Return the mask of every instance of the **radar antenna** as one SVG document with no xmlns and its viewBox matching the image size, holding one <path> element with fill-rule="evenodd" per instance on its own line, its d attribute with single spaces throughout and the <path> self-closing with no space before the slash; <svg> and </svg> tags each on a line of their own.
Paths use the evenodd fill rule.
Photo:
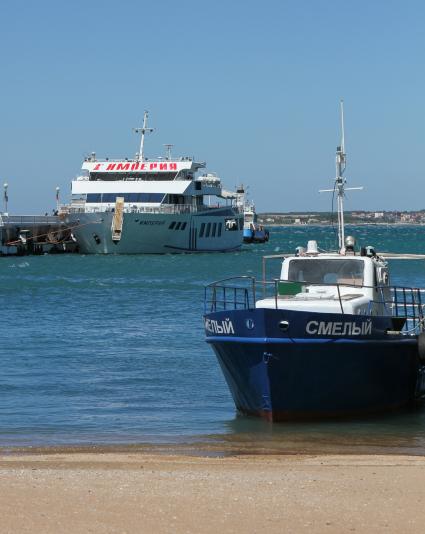
<svg viewBox="0 0 425 534">
<path fill-rule="evenodd" d="M 336 154 L 336 173 L 335 184 L 333 189 L 320 190 L 319 192 L 328 192 L 337 193 L 338 219 L 338 249 L 341 254 L 345 254 L 345 241 L 344 218 L 344 213 L 343 202 L 345 194 L 345 191 L 352 190 L 362 190 L 364 187 L 353 187 L 349 188 L 345 187 L 346 179 L 343 175 L 346 168 L 345 138 L 344 121 L 344 114 L 343 99 L 340 102 L 341 130 L 341 145 L 337 147 Z"/>
<path fill-rule="evenodd" d="M 144 161 L 144 143 L 145 133 L 150 133 L 154 131 L 154 129 L 152 128 L 148 128 L 147 125 L 148 111 L 145 110 L 144 113 L 143 125 L 144 126 L 140 127 L 133 128 L 133 131 L 138 134 L 141 134 L 141 139 L 139 152 L 137 155 L 137 160 L 140 161 Z"/>
</svg>

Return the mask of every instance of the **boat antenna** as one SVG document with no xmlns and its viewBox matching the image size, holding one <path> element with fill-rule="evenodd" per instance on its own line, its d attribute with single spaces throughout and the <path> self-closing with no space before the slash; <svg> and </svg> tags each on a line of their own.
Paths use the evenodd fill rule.
<svg viewBox="0 0 425 534">
<path fill-rule="evenodd" d="M 148 111 L 144 111 L 143 125 L 144 126 L 140 127 L 133 128 L 133 131 L 138 134 L 141 134 L 141 139 L 139 152 L 137 156 L 137 160 L 142 161 L 144 161 L 144 143 L 145 133 L 150 133 L 154 131 L 154 129 L 152 128 L 147 128 Z"/>
<path fill-rule="evenodd" d="M 167 160 L 171 160 L 171 151 L 174 146 L 173 144 L 164 144 L 164 146 L 166 150 L 166 158 Z"/>
<path fill-rule="evenodd" d="M 352 190 L 362 190 L 364 187 L 353 187 L 349 188 L 345 187 L 346 181 L 344 174 L 346 167 L 345 139 L 344 118 L 344 103 L 341 99 L 340 104 L 341 130 L 341 142 L 340 146 L 337 146 L 336 153 L 336 175 L 334 188 L 327 190 L 321 190 L 318 192 L 328 192 L 337 193 L 338 219 L 338 249 L 341 254 L 345 254 L 345 240 L 344 217 L 344 209 L 343 204 L 345 193 L 345 191 Z"/>
</svg>

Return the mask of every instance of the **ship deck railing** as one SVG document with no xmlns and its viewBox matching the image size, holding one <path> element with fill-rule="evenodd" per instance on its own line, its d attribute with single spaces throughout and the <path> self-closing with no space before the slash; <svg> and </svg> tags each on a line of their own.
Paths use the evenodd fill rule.
<svg viewBox="0 0 425 534">
<path fill-rule="evenodd" d="M 213 209 L 232 209 L 233 212 L 240 214 L 241 210 L 238 206 L 222 205 L 203 206 L 181 205 L 175 204 L 177 205 L 166 205 L 154 207 L 144 206 L 125 206 L 123 212 L 126 213 L 137 213 L 168 214 L 180 214 L 197 213 L 201 212 L 203 213 Z M 107 206 L 96 208 L 90 208 L 89 210 L 85 204 L 82 203 L 74 206 L 64 207 L 61 210 L 62 213 L 95 213 L 112 212 L 114 211 L 113 206 Z"/>
<path fill-rule="evenodd" d="M 257 308 L 257 296 L 261 294 L 261 299 L 269 299 L 273 301 L 275 310 L 281 308 L 282 301 L 294 299 L 300 301 L 300 295 L 304 296 L 306 300 L 318 298 L 310 290 L 316 286 L 322 288 L 329 287 L 329 293 L 321 297 L 321 301 L 326 300 L 338 301 L 341 315 L 346 315 L 344 308 L 344 302 L 348 299 L 364 296 L 367 290 L 373 290 L 374 297 L 359 313 L 369 316 L 389 316 L 399 319 L 395 324 L 399 324 L 401 333 L 412 333 L 416 334 L 425 330 L 425 289 L 397 286 L 366 286 L 362 284 L 336 283 L 317 283 L 290 281 L 275 279 L 269 281 L 259 280 L 252 276 L 245 275 L 223 279 L 205 286 L 204 301 L 204 312 L 209 313 L 219 311 L 244 309 L 248 310 Z M 353 290 L 349 294 L 346 290 Z"/>
<path fill-rule="evenodd" d="M 1 216 L 2 224 L 4 226 L 11 225 L 15 226 L 36 225 L 49 225 L 62 223 L 56 215 L 7 215 L 3 213 Z"/>
<path fill-rule="evenodd" d="M 115 158 L 111 157 L 105 158 L 94 158 L 87 156 L 84 160 L 84 162 L 110 163 L 120 162 L 127 163 L 161 163 L 174 162 L 195 161 L 195 156 L 174 156 L 171 158 L 167 158 L 159 156 L 155 158 L 131 159 L 133 158 Z"/>
</svg>

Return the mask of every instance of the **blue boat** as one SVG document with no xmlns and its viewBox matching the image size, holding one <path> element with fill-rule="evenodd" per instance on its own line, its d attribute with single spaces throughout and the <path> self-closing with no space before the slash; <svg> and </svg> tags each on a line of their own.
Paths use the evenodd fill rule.
<svg viewBox="0 0 425 534">
<path fill-rule="evenodd" d="M 206 341 L 213 347 L 237 408 L 241 413 L 260 416 L 273 421 L 352 416 L 397 409 L 415 404 L 425 394 L 425 352 L 423 348 L 423 290 L 415 288 L 296 282 L 281 279 L 268 285 L 247 277 L 213 283 L 206 288 L 206 304 L 205 323 Z M 369 256 L 358 257 L 361 268 L 367 269 L 374 260 Z M 273 289 L 271 296 L 257 300 L 258 291 Z M 307 259 L 313 265 L 314 260 L 322 263 L 323 257 Z M 298 257 L 284 260 L 294 266 Z M 335 263 L 336 270 L 341 267 L 336 260 L 324 260 Z M 317 312 L 319 305 L 324 308 Z"/>
<path fill-rule="evenodd" d="M 244 209 L 244 218 L 243 239 L 244 243 L 264 243 L 269 241 L 269 230 L 265 228 L 260 224 L 258 223 L 257 216 L 254 205 L 252 204 L 245 204 Z"/>
<path fill-rule="evenodd" d="M 244 414 L 260 416 L 270 421 L 295 420 L 355 416 L 394 410 L 414 405 L 425 396 L 425 346 L 424 319 L 425 289 L 391 286 L 387 259 L 392 257 L 410 259 L 424 256 L 378 254 L 372 246 L 356 249 L 355 238 L 344 234 L 343 200 L 345 189 L 345 152 L 343 142 L 337 150 L 337 171 L 334 190 L 338 200 L 338 249 L 334 252 L 320 252 L 316 241 L 309 241 L 306 248 L 298 247 L 294 254 L 268 256 L 263 259 L 263 277 L 261 281 L 245 276 L 215 282 L 205 287 L 205 310 L 204 319 L 206 340 L 214 350 L 238 411 Z M 279 278 L 268 280 L 266 275 L 269 264 L 273 259 L 282 262 Z"/>
<path fill-rule="evenodd" d="M 263 225 L 258 223 L 258 217 L 256 212 L 254 203 L 247 199 L 244 187 L 242 183 L 237 189 L 237 205 L 241 211 L 243 210 L 244 217 L 243 238 L 244 243 L 264 243 L 269 241 L 270 235 L 269 230 L 263 227 Z"/>
</svg>

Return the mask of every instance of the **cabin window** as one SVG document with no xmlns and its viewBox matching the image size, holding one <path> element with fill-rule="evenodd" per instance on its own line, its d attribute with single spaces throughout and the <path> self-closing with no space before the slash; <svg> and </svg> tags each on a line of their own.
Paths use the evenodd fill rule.
<svg viewBox="0 0 425 534">
<path fill-rule="evenodd" d="M 206 230 L 206 232 L 205 237 L 209 237 L 210 236 L 211 224 L 212 223 L 207 223 Z"/>
<path fill-rule="evenodd" d="M 109 203 L 116 202 L 116 198 L 118 197 L 122 197 L 123 195 L 119 193 L 103 193 L 102 198 L 102 202 L 105 203 Z"/>
<path fill-rule="evenodd" d="M 171 230 L 175 227 L 176 223 L 176 221 L 174 221 L 170 223 L 169 228 Z"/>
<path fill-rule="evenodd" d="M 184 230 L 186 228 L 187 222 L 183 222 L 181 228 L 181 230 Z"/>
<path fill-rule="evenodd" d="M 214 237 L 215 237 L 216 231 L 217 223 L 213 223 L 212 227 L 212 231 L 211 236 Z"/>
<path fill-rule="evenodd" d="M 165 195 L 162 193 L 151 193 L 149 194 L 145 194 L 146 196 L 146 200 L 142 200 L 142 202 L 156 203 L 160 203 L 162 202 Z"/>
<path fill-rule="evenodd" d="M 202 223 L 200 228 L 199 235 L 200 238 L 204 236 L 205 227 L 205 223 Z"/>
<path fill-rule="evenodd" d="M 181 225 L 181 222 L 177 222 L 176 227 L 175 225 L 175 230 L 179 230 Z"/>
<path fill-rule="evenodd" d="M 92 194 L 87 194 L 87 200 L 85 200 L 89 203 L 100 203 L 101 201 L 101 194 L 99 193 L 90 193 Z"/>
<path fill-rule="evenodd" d="M 288 274 L 288 281 L 307 282 L 317 284 L 343 284 L 359 286 L 363 286 L 364 272 L 364 264 L 362 260 L 348 259 L 330 259 L 313 258 L 309 259 L 298 259 L 290 260 Z"/>
<path fill-rule="evenodd" d="M 169 172 L 171 173 L 163 172 L 159 173 L 151 172 L 146 173 L 140 172 L 120 172 L 116 173 L 110 172 L 90 172 L 90 181 L 119 181 L 123 180 L 130 181 L 163 181 L 165 180 L 170 181 L 174 180 L 176 176 L 176 172 Z M 127 168 L 128 163 L 124 162 L 122 164 L 125 168 L 121 170 L 132 170 Z M 112 161 L 110 165 L 114 165 Z M 120 165 L 120 163 L 115 164 Z"/>
<path fill-rule="evenodd" d="M 222 233 L 222 224 L 221 221 L 218 225 L 218 229 L 217 236 L 220 237 Z"/>
<path fill-rule="evenodd" d="M 88 193 L 87 196 L 87 202 L 91 202 L 93 203 L 97 202 L 110 203 L 115 203 L 117 197 L 123 197 L 125 203 L 161 203 L 163 200 L 165 195 L 162 193 L 97 193 Z"/>
<path fill-rule="evenodd" d="M 226 219 L 225 222 L 225 230 L 228 231 L 237 231 L 238 229 L 238 223 L 236 219 Z"/>
</svg>

